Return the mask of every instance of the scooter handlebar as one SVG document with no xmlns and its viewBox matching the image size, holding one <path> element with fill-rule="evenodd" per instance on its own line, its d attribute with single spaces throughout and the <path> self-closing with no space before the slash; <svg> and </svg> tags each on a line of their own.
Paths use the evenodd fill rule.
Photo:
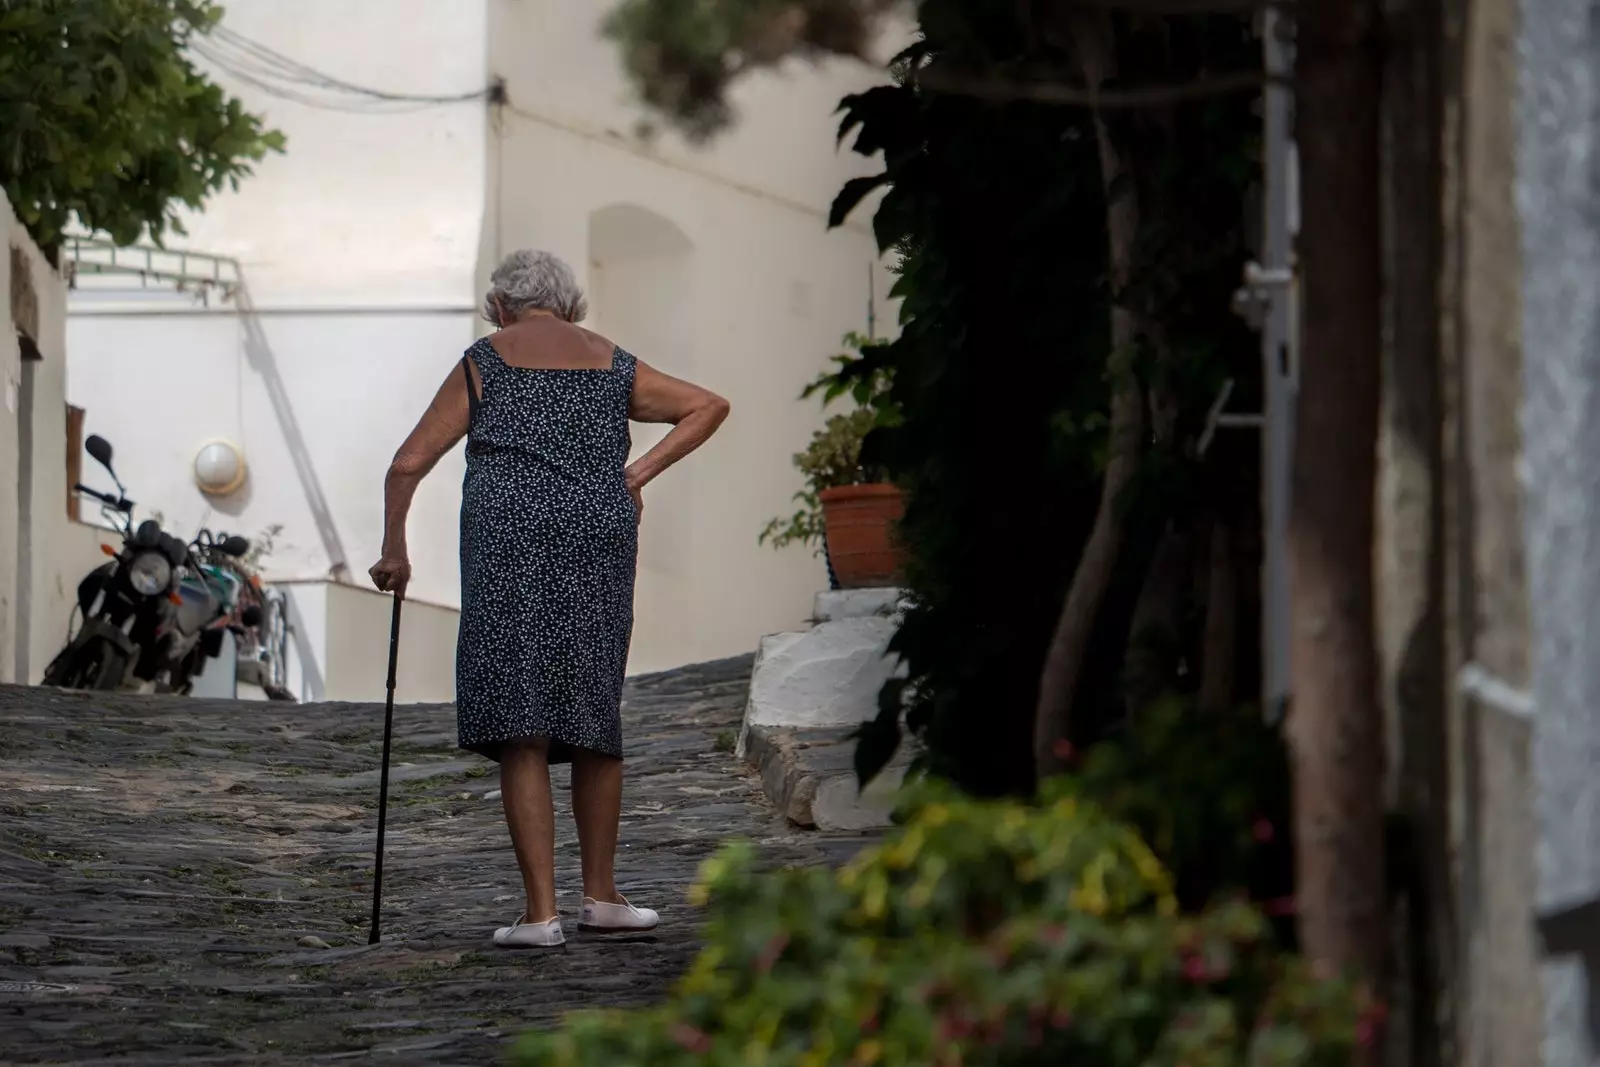
<svg viewBox="0 0 1600 1067">
<path fill-rule="evenodd" d="M 80 483 L 74 486 L 74 491 L 95 499 L 116 510 L 124 512 L 131 512 L 133 503 L 124 497 L 97 491 Z"/>
</svg>

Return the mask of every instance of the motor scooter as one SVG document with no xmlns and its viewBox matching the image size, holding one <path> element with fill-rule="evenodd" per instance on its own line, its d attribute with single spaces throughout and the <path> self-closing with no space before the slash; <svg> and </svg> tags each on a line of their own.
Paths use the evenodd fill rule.
<svg viewBox="0 0 1600 1067">
<path fill-rule="evenodd" d="M 146 683 L 158 691 L 187 693 L 206 662 L 222 651 L 221 631 L 234 613 L 240 585 L 223 564 L 249 552 L 248 539 L 202 531 L 191 544 L 165 531 L 154 518 L 134 524 L 134 506 L 114 469 L 112 445 L 100 436 L 91 434 L 84 447 L 110 477 L 117 491 L 110 494 L 78 483 L 73 490 L 100 503 L 102 514 L 122 539 L 121 549 L 102 546 L 111 559 L 82 578 L 77 589 L 77 604 L 83 623 L 45 670 L 44 685 L 75 689 L 112 690 Z"/>
</svg>

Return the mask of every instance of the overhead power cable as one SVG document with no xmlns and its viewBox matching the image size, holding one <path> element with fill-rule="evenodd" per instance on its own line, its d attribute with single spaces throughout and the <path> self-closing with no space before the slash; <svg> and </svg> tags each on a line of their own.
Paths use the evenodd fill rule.
<svg viewBox="0 0 1600 1067">
<path fill-rule="evenodd" d="M 190 38 L 189 45 L 196 54 L 226 74 L 269 95 L 311 107 L 344 112 L 390 114 L 490 99 L 494 92 L 493 86 L 454 94 L 401 93 L 367 87 L 328 74 L 219 24 Z"/>
</svg>

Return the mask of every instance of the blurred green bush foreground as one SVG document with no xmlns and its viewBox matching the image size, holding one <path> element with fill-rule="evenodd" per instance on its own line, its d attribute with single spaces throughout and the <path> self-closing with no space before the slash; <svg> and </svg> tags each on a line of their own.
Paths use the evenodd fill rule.
<svg viewBox="0 0 1600 1067">
<path fill-rule="evenodd" d="M 815 868 L 760 872 L 751 846 L 732 844 L 708 861 L 692 899 L 707 908 L 706 947 L 666 1004 L 641 1010 L 577 1013 L 558 1031 L 525 1036 L 514 1057 L 520 1067 L 664 1067 L 688 1064 L 749 1067 L 1055 1065 L 1098 1067 L 1344 1067 L 1377 1034 L 1381 1010 L 1342 981 L 1315 979 L 1296 956 L 1277 947 L 1267 915 L 1243 899 L 1225 900 L 1188 915 L 1179 908 L 1171 877 L 1133 829 L 1112 819 L 1066 778 L 1052 784 L 1039 803 L 974 800 L 926 781 L 907 792 L 902 821 L 885 842 L 838 871 Z"/>
</svg>

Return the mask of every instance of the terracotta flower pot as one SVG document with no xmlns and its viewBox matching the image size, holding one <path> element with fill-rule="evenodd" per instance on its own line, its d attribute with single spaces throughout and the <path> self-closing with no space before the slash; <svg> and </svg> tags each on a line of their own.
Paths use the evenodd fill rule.
<svg viewBox="0 0 1600 1067">
<path fill-rule="evenodd" d="M 824 490 L 818 495 L 823 509 L 827 550 L 839 585 L 846 589 L 885 587 L 897 585 L 901 578 L 904 556 L 897 542 L 896 527 L 905 510 L 901 490 L 891 484 L 866 484 L 837 487 Z"/>
</svg>

